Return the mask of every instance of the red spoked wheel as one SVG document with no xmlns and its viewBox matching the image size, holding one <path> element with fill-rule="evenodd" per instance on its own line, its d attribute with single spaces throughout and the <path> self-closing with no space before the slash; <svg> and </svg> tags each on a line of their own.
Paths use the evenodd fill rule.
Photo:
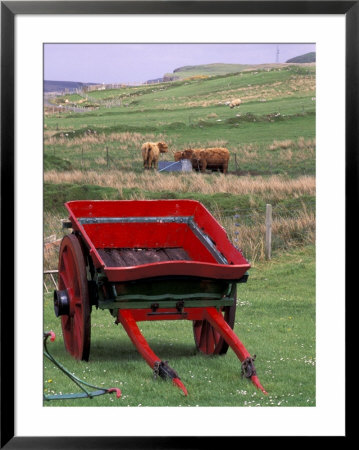
<svg viewBox="0 0 359 450">
<path fill-rule="evenodd" d="M 219 355 L 227 353 L 229 346 L 223 338 L 210 324 L 207 320 L 195 320 L 193 323 L 193 328 L 194 338 L 197 350 L 198 350 L 205 354 L 210 355 L 214 354 Z M 236 295 L 235 298 L 234 305 L 222 307 L 222 312 L 224 319 L 232 329 L 234 328 L 236 305 Z"/>
<path fill-rule="evenodd" d="M 88 360 L 90 351 L 91 313 L 86 267 L 85 260 L 79 240 L 73 233 L 65 236 L 61 243 L 59 255 L 58 278 L 58 291 L 55 292 L 60 299 L 62 310 L 58 315 L 61 315 L 62 330 L 66 349 L 73 357 L 79 360 Z M 56 300 L 55 298 L 55 313 L 56 311 Z"/>
</svg>

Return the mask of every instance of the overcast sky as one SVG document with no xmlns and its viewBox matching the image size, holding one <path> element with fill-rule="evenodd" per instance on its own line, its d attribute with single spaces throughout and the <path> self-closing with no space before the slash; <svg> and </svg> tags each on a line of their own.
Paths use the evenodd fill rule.
<svg viewBox="0 0 359 450">
<path fill-rule="evenodd" d="M 217 63 L 253 64 L 272 63 L 277 62 L 277 49 L 279 50 L 278 61 L 283 62 L 293 57 L 315 51 L 315 44 L 278 44 L 271 44 L 44 44 L 44 80 L 107 83 L 117 83 L 140 82 L 161 77 L 165 74 L 181 66 Z"/>
</svg>

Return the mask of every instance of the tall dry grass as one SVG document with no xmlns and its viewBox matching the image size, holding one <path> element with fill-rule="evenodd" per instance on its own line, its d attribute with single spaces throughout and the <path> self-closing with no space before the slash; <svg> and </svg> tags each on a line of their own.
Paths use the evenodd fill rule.
<svg viewBox="0 0 359 450">
<path fill-rule="evenodd" d="M 213 211 L 214 216 L 222 224 L 226 231 L 231 242 L 242 251 L 245 257 L 251 262 L 260 261 L 265 259 L 265 236 L 266 232 L 265 219 L 265 211 L 254 210 L 251 214 L 251 224 L 248 225 L 233 217 L 225 217 L 218 211 Z M 303 245 L 315 245 L 315 239 L 316 221 L 314 212 L 308 212 L 304 206 L 302 209 L 297 210 L 295 216 L 289 217 L 282 214 L 274 208 L 273 212 L 272 233 L 272 251 L 286 250 Z"/>
<path fill-rule="evenodd" d="M 269 150 L 287 149 L 289 148 L 291 149 L 296 148 L 302 150 L 308 149 L 313 150 L 315 150 L 316 143 L 316 139 L 315 138 L 311 139 L 305 139 L 304 137 L 300 137 L 295 141 L 294 141 L 290 139 L 280 141 L 276 140 L 274 140 L 272 144 L 269 146 Z"/>
<path fill-rule="evenodd" d="M 116 143 L 117 146 L 122 149 L 136 148 L 140 148 L 144 141 L 161 141 L 169 138 L 161 134 L 148 133 L 144 134 L 133 132 L 112 133 L 106 134 L 101 132 L 97 133 L 89 131 L 89 132 L 80 136 L 71 137 L 71 131 L 68 132 L 64 132 L 59 135 L 44 135 L 44 145 L 55 145 L 67 148 L 79 147 L 90 148 L 91 146 L 102 145 L 112 143 Z"/>
<path fill-rule="evenodd" d="M 50 235 L 53 237 L 52 241 L 60 239 L 64 236 L 64 231 L 62 228 L 62 224 L 61 220 L 65 218 L 59 214 L 45 211 L 43 216 L 44 230 L 44 243 Z M 52 245 L 47 247 L 44 246 L 43 263 L 44 270 L 48 270 L 57 269 L 58 262 L 59 246 L 57 245 Z"/>
<path fill-rule="evenodd" d="M 295 179 L 289 179 L 283 176 L 258 177 L 227 175 L 220 174 L 216 175 L 191 173 L 192 174 L 163 174 L 153 171 L 145 171 L 140 174 L 130 171 L 119 174 L 118 170 L 96 171 L 77 171 L 47 171 L 44 175 L 44 181 L 51 183 L 66 183 L 89 184 L 120 189 L 127 188 L 136 188 L 149 192 L 161 192 L 165 191 L 182 192 L 197 192 L 205 194 L 228 193 L 239 195 L 258 194 L 268 196 L 274 200 L 278 200 L 288 197 L 297 198 L 303 195 L 315 195 L 315 176 L 302 176 Z"/>
</svg>

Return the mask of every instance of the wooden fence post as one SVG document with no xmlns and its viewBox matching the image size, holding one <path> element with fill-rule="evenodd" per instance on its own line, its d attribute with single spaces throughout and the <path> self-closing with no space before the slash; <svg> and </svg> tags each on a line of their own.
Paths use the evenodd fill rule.
<svg viewBox="0 0 359 450">
<path fill-rule="evenodd" d="M 265 257 L 266 261 L 271 259 L 271 255 L 272 225 L 272 205 L 267 203 L 266 208 L 266 218 L 265 222 L 266 228 L 265 249 Z"/>
</svg>

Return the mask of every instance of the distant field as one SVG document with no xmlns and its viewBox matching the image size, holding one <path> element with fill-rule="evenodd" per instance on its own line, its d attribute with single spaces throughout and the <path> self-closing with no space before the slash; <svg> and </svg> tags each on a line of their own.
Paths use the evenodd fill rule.
<svg viewBox="0 0 359 450">
<path fill-rule="evenodd" d="M 315 91 L 315 67 L 307 67 L 289 66 L 289 67 L 256 71 L 244 72 L 236 74 L 183 81 L 136 87 L 125 87 L 118 89 L 91 91 L 83 94 L 83 98 L 97 102 L 104 102 L 114 100 L 121 100 L 124 106 L 138 108 L 147 106 L 152 108 L 156 106 L 160 109 L 177 109 L 182 106 L 193 106 L 197 102 L 199 106 L 206 106 L 231 99 L 233 95 L 240 96 L 244 102 L 255 100 L 272 100 L 276 97 L 291 97 L 308 96 Z M 73 94 L 62 97 L 62 103 L 83 101 Z M 57 98 L 57 104 L 61 104 L 61 98 Z"/>
<path fill-rule="evenodd" d="M 167 140 L 170 150 L 163 158 L 171 160 L 173 151 L 196 146 L 227 146 L 232 155 L 229 169 L 251 172 L 255 175 L 284 174 L 291 176 L 314 175 L 315 171 L 315 72 L 313 67 L 290 66 L 284 69 L 255 71 L 234 75 L 182 82 L 164 83 L 152 86 L 95 91 L 80 96 L 76 94 L 57 99 L 57 105 L 62 104 L 65 112 L 51 114 L 51 108 L 47 109 L 45 120 L 45 159 L 50 155 L 70 161 L 73 169 L 83 168 L 88 169 L 108 166 L 103 157 L 107 151 L 112 159 L 111 168 L 142 171 L 140 147 L 144 140 Z M 242 98 L 242 105 L 238 108 L 231 109 L 224 103 L 235 97 Z M 65 108 L 86 105 L 87 112 L 74 112 Z M 275 142 L 280 143 L 275 149 Z"/>
</svg>

